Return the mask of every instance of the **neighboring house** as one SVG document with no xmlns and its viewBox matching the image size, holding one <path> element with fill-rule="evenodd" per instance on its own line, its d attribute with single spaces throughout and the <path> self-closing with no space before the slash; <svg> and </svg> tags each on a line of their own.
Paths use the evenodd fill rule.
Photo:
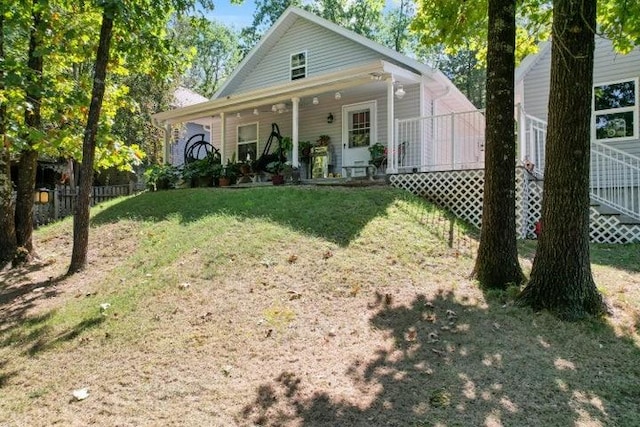
<svg viewBox="0 0 640 427">
<path fill-rule="evenodd" d="M 640 47 L 625 55 L 616 53 L 610 40 L 596 36 L 594 59 L 591 147 L 591 197 L 594 206 L 593 210 L 606 215 L 608 221 L 629 225 L 624 230 L 615 232 L 619 237 L 612 239 L 618 241 L 640 241 L 640 141 L 639 116 L 640 106 L 639 91 L 640 63 Z M 520 107 L 518 116 L 521 160 L 526 163 L 537 178 L 543 180 L 547 118 L 550 82 L 551 52 L 551 42 L 542 44 L 537 54 L 526 57 L 516 71 L 516 102 Z M 610 237 L 611 231 L 601 233 L 607 235 L 605 241 Z"/>
<path fill-rule="evenodd" d="M 610 40 L 597 37 L 594 55 L 594 85 L 592 131 L 592 141 L 617 149 L 634 156 L 640 156 L 639 107 L 640 47 L 625 55 L 616 53 Z M 548 115 L 548 105 L 550 81 L 551 42 L 542 43 L 539 52 L 524 59 L 516 71 L 516 103 L 521 106 L 525 114 L 546 123 Z M 542 167 L 545 158 L 535 158 L 539 149 L 525 148 L 524 154 L 532 156 L 530 160 Z"/>
<path fill-rule="evenodd" d="M 185 150 L 188 141 L 201 141 L 211 142 L 211 135 L 210 120 L 197 118 L 173 127 L 171 135 L 170 153 L 166 162 L 178 166 L 184 164 Z M 172 101 L 170 105 L 173 109 L 181 108 L 209 101 L 207 98 L 187 88 L 182 87 L 178 87 L 174 92 Z"/>
<path fill-rule="evenodd" d="M 167 150 L 170 144 L 172 127 L 185 122 L 209 123 L 212 144 L 221 151 L 222 159 L 254 160 L 262 154 L 273 123 L 278 124 L 281 135 L 291 137 L 293 145 L 290 162 L 297 167 L 300 161 L 297 147 L 300 141 L 316 141 L 321 134 L 330 136 L 330 173 L 345 174 L 344 166 L 367 165 L 370 159 L 369 146 L 381 141 L 388 149 L 387 172 L 482 166 L 484 117 L 475 111 L 467 118 L 453 123 L 451 113 L 476 110 L 465 96 L 439 71 L 301 9 L 292 7 L 285 12 L 239 65 L 212 100 L 155 114 L 154 124 L 165 129 Z M 442 144 L 438 142 L 454 134 L 458 136 L 455 147 L 449 142 Z M 447 115 L 448 124 L 436 123 L 434 116 Z"/>
</svg>

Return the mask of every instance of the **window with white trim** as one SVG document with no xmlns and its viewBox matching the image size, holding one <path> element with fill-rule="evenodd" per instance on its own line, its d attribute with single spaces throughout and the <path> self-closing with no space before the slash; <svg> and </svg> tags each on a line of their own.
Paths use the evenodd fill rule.
<svg viewBox="0 0 640 427">
<path fill-rule="evenodd" d="M 638 78 L 633 79 L 594 85 L 593 106 L 594 113 L 595 139 L 600 141 L 605 140 L 638 139 Z"/>
<path fill-rule="evenodd" d="M 238 155 L 237 159 L 240 161 L 249 161 L 256 160 L 257 156 L 258 130 L 258 123 L 250 123 L 252 124 L 239 125 L 237 129 L 237 149 Z"/>
<path fill-rule="evenodd" d="M 290 72 L 291 80 L 301 79 L 306 77 L 307 63 L 307 51 L 297 53 L 291 55 L 290 66 Z"/>
</svg>

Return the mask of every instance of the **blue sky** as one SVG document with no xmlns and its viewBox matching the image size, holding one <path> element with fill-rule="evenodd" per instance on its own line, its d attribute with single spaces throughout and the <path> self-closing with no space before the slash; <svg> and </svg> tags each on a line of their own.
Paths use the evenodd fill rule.
<svg viewBox="0 0 640 427">
<path fill-rule="evenodd" d="M 245 0 L 240 4 L 231 4 L 229 0 L 214 0 L 215 8 L 213 12 L 209 14 L 211 18 L 228 26 L 238 29 L 249 26 L 252 22 L 255 5 L 254 0 Z"/>
<path fill-rule="evenodd" d="M 231 4 L 230 0 L 214 0 L 215 9 L 212 13 L 208 14 L 211 18 L 226 25 L 237 29 L 241 29 L 251 25 L 255 8 L 254 0 L 245 0 L 240 4 Z M 386 0 L 387 8 L 396 1 L 393 0 Z"/>
</svg>

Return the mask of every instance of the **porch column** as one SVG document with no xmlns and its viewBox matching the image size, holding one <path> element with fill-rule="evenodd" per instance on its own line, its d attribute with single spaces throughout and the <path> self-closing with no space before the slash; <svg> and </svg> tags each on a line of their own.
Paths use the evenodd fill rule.
<svg viewBox="0 0 640 427">
<path fill-rule="evenodd" d="M 221 137 L 220 150 L 221 161 L 224 165 L 225 163 L 225 152 L 226 122 L 225 113 L 221 111 L 220 116 L 221 123 L 220 128 L 221 132 L 220 137 Z"/>
<path fill-rule="evenodd" d="M 164 137 L 163 164 L 170 164 L 170 157 L 172 133 L 172 127 L 170 123 L 166 123 L 164 127 Z"/>
<path fill-rule="evenodd" d="M 393 173 L 397 172 L 396 165 L 396 144 L 394 140 L 394 80 L 392 76 L 386 80 L 387 82 L 387 166 L 386 173 Z"/>
<path fill-rule="evenodd" d="M 214 145 L 214 133 L 213 128 L 214 120 L 214 116 L 211 116 L 209 122 L 209 140 L 212 146 Z"/>
<path fill-rule="evenodd" d="M 292 167 L 299 167 L 298 149 L 299 141 L 299 131 L 298 127 L 299 117 L 299 104 L 300 98 L 296 97 L 291 98 L 293 106 L 292 117 L 292 146 L 293 144 L 292 153 Z"/>
</svg>

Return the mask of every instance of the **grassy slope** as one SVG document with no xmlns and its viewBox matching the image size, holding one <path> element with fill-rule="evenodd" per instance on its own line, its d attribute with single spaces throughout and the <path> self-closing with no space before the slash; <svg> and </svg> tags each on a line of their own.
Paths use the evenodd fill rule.
<svg viewBox="0 0 640 427">
<path fill-rule="evenodd" d="M 547 315 L 510 306 L 507 295 L 483 295 L 466 277 L 471 268 L 476 241 L 464 226 L 406 193 L 389 189 L 315 189 L 302 187 L 223 191 L 198 189 L 146 194 L 100 207 L 93 216 L 91 267 L 85 274 L 70 279 L 60 278 L 68 258 L 70 221 L 40 229 L 38 246 L 46 261 L 39 272 L 24 276 L 5 272 L 0 298 L 0 425 L 82 425 L 93 422 L 104 425 L 555 425 L 639 425 L 640 401 L 640 342 L 636 331 L 640 301 L 640 247 L 593 246 L 595 280 L 616 308 L 612 321 L 564 324 Z M 87 386 L 92 396 L 84 402 L 70 402 L 70 391 Z M 529 259 L 536 246 L 525 242 L 521 252 Z M 112 305 L 102 314 L 98 305 L 106 301 Z"/>
</svg>

